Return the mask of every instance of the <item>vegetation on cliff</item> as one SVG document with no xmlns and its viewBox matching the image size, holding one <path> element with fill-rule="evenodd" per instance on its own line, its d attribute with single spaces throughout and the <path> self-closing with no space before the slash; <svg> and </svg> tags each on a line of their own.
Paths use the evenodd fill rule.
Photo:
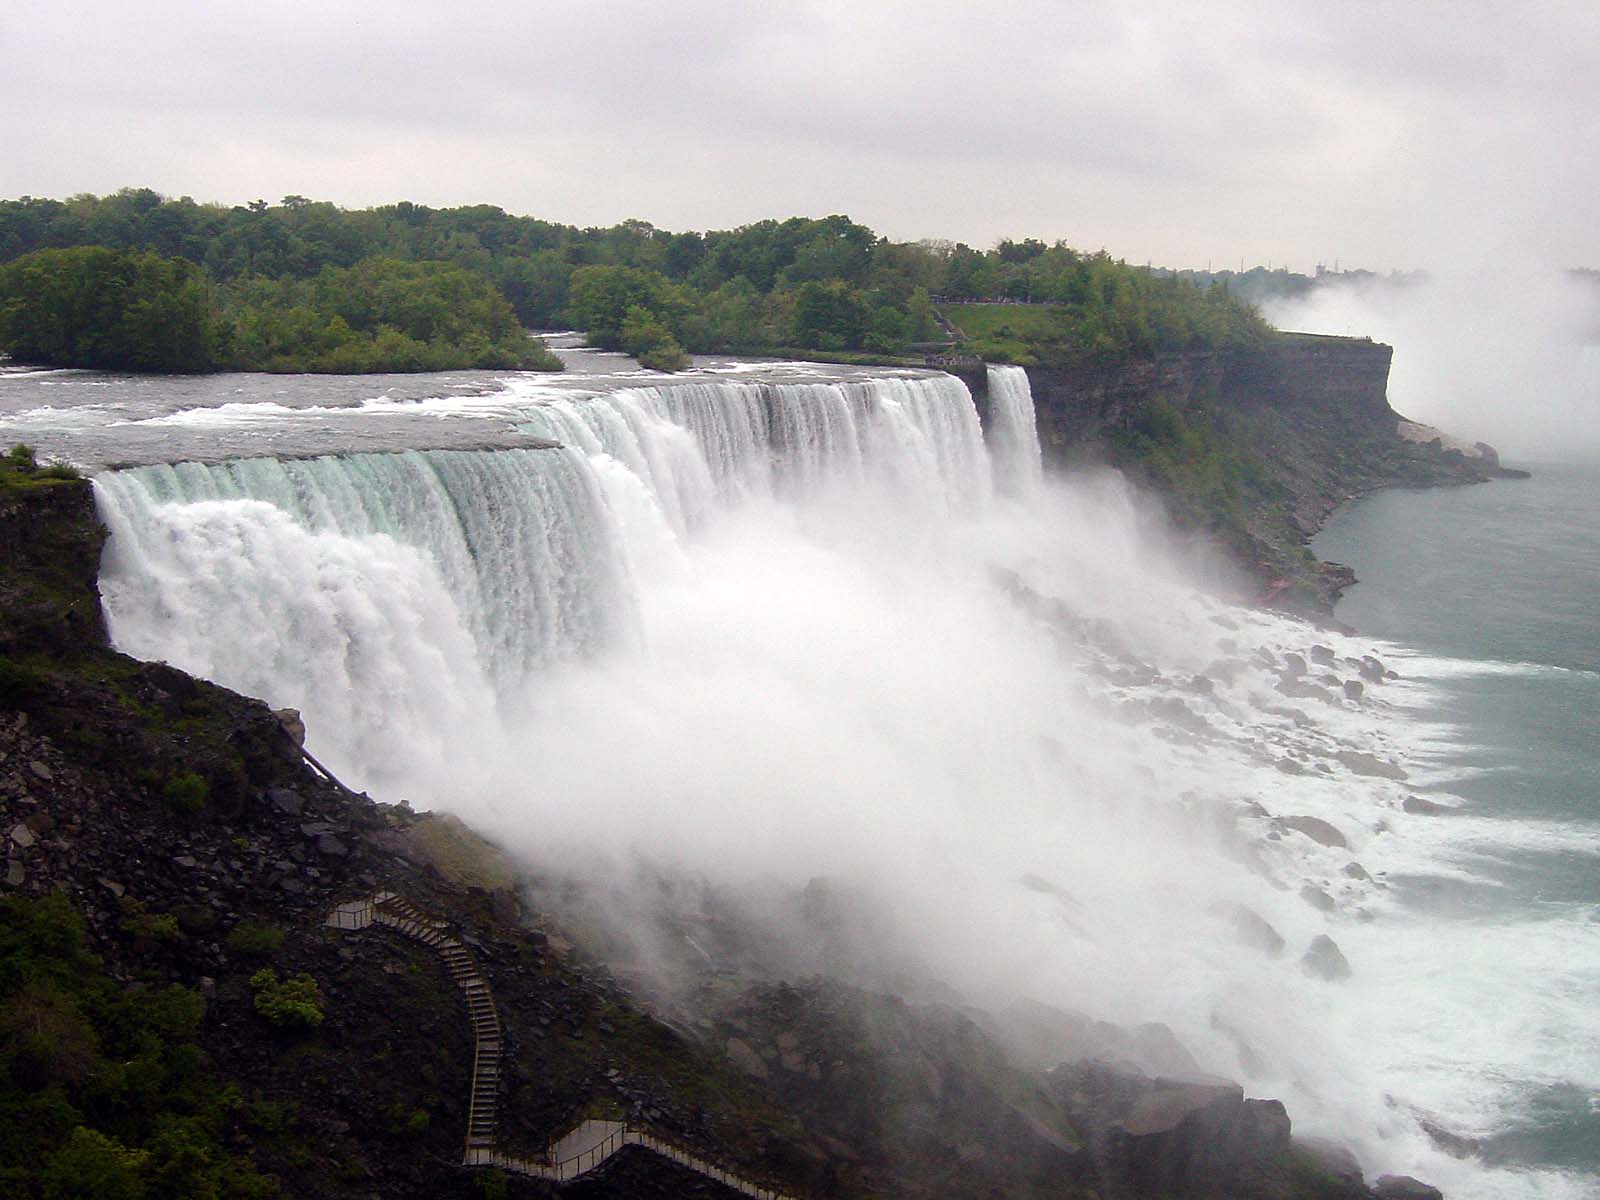
<svg viewBox="0 0 1600 1200">
<path fill-rule="evenodd" d="M 931 298 L 1022 301 L 1049 306 L 1042 332 L 1030 318 L 971 331 L 977 353 L 1025 362 L 1230 344 L 1260 336 L 1260 319 L 1220 287 L 1209 289 L 1059 243 L 1005 241 L 989 251 L 949 242 L 895 243 L 844 216 L 761 221 L 728 231 L 671 233 L 639 220 L 586 230 L 506 213 L 488 204 L 440 210 L 405 202 L 355 212 L 296 196 L 233 207 L 167 199 L 147 189 L 125 189 L 111 196 L 0 201 L 0 262 L 58 249 L 96 247 L 130 256 L 140 272 L 169 276 L 187 322 L 176 346 L 164 348 L 136 315 L 98 311 L 93 330 L 127 327 L 112 356 L 93 363 L 145 370 L 155 360 L 183 370 L 188 362 L 285 369 L 350 370 L 426 369 L 434 365 L 508 365 L 497 313 L 473 326 L 486 341 L 438 335 L 390 311 L 363 325 L 329 299 L 332 292 L 370 287 L 374 275 L 431 298 L 461 299 L 466 284 L 441 276 L 446 263 L 501 298 L 524 326 L 582 328 L 594 344 L 631 351 L 664 370 L 682 366 L 687 352 L 895 356 L 943 338 Z M 18 358 L 64 361 L 52 343 L 18 342 L 0 322 L 0 342 Z M 44 281 L 14 282 L 9 295 L 30 297 Z M 408 278 L 397 263 L 434 265 Z M 401 343 L 389 329 L 428 349 Z"/>
<path fill-rule="evenodd" d="M 480 368 L 559 369 L 560 362 L 525 334 L 506 300 L 484 278 L 451 263 L 370 258 L 348 268 L 328 266 L 307 279 L 242 276 L 216 285 L 191 261 L 146 251 L 83 246 L 40 250 L 0 267 L 0 344 L 17 360 L 38 364 L 131 371 L 199 372 L 223 369 L 352 373 Z"/>
<path fill-rule="evenodd" d="M 87 947 L 84 921 L 58 893 L 35 899 L 0 897 L 0 1192 L 18 1199 L 59 1200 L 93 1196 L 101 1200 L 263 1198 L 280 1195 L 278 1185 L 225 1147 L 278 1118 L 272 1107 L 246 1101 L 237 1089 L 224 1087 L 197 1039 L 207 1004 L 197 991 L 179 984 L 131 989 L 119 985 Z M 130 924 L 134 937 L 150 937 L 152 931 Z"/>
</svg>

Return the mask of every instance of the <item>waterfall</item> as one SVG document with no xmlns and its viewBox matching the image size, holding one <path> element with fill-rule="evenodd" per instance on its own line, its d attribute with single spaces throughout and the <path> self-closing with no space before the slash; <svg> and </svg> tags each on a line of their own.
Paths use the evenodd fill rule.
<svg viewBox="0 0 1600 1200">
<path fill-rule="evenodd" d="M 640 643 L 635 576 L 669 573 L 693 535 L 750 500 L 799 502 L 832 488 L 870 486 L 930 514 L 978 513 L 991 499 L 989 466 L 971 397 L 958 379 L 925 376 L 826 382 L 694 381 L 584 396 L 512 398 L 521 429 L 562 442 L 562 449 L 364 453 L 287 461 L 271 458 L 149 466 L 105 473 L 96 480 L 98 505 L 111 536 L 101 578 L 109 627 L 118 647 L 140 657 L 159 658 L 252 695 L 303 709 L 318 753 L 357 782 L 419 777 L 419 764 L 434 763 L 449 728 L 488 728 L 552 668 Z"/>
<path fill-rule="evenodd" d="M 631 636 L 633 601 L 625 560 L 605 498 L 585 458 L 568 450 L 488 452 L 434 451 L 143 467 L 101 475 L 95 482 L 99 511 L 111 534 L 100 582 L 115 645 L 136 656 L 161 659 L 277 704 L 301 708 L 331 764 L 361 781 L 384 779 L 436 761 L 449 730 L 493 716 L 497 697 L 516 694 L 535 672 Z"/>
<path fill-rule="evenodd" d="M 544 400 L 524 408 L 522 430 L 619 461 L 648 485 L 673 528 L 684 535 L 742 500 L 757 498 L 805 501 L 829 486 L 870 481 L 916 493 L 921 501 L 952 512 L 975 512 L 987 505 L 992 488 L 990 468 L 974 406 L 964 384 L 949 375 L 847 381 L 772 383 L 714 380 L 622 389 L 591 397 Z"/>
<path fill-rule="evenodd" d="M 989 365 L 987 369 L 989 397 L 989 441 L 997 488 L 1014 499 L 1035 496 L 1042 485 L 1042 457 L 1030 384 L 1025 369 L 1014 366 Z"/>
<path fill-rule="evenodd" d="M 831 942 L 789 919 L 813 879 L 863 896 L 863 985 L 879 990 L 924 977 L 999 1012 L 1019 996 L 1124 1026 L 1162 1021 L 1194 1061 L 1149 1069 L 1222 1072 L 1292 1104 L 1297 1130 L 1347 1139 L 1371 1170 L 1450 1171 L 1405 1108 L 1436 1109 L 1459 1089 L 1442 1073 L 1416 1070 L 1407 1027 L 1422 987 L 1447 1019 L 1471 1020 L 1433 980 L 1450 978 L 1431 933 L 1386 881 L 1452 873 L 1446 819 L 1413 812 L 1407 799 L 1438 779 L 1435 731 L 1410 717 L 1432 707 L 1427 658 L 1377 646 L 1400 676 L 1354 697 L 1340 687 L 1374 645 L 1273 614 L 1231 608 L 1194 590 L 1146 539 L 1138 498 L 1109 473 L 1043 485 L 1026 374 L 993 368 L 987 439 L 960 380 L 919 374 L 691 378 L 590 394 L 518 376 L 493 400 L 496 412 L 560 449 L 416 451 L 142 467 L 97 476 L 98 506 L 111 532 L 100 580 L 115 644 L 305 713 L 310 749 L 356 787 L 456 813 L 561 884 L 594 885 L 619 946 L 637 937 L 641 963 L 669 959 L 678 941 L 655 872 L 702 882 L 721 906 L 751 888 L 750 913 L 777 913 L 770 948 L 797 977 L 833 969 Z M 1306 972 L 1301 955 L 1331 935 L 1355 971 L 1337 984 Z M 1289 708 L 1283 667 L 1316 641 L 1333 652 Z M 1283 954 L 1239 941 L 1241 912 L 1277 931 Z M 1349 761 L 1403 763 L 1411 781 L 1358 773 Z M 701 978 L 706 951 L 688 948 L 689 976 Z M 644 861 L 646 882 L 631 896 L 629 866 Z"/>
</svg>

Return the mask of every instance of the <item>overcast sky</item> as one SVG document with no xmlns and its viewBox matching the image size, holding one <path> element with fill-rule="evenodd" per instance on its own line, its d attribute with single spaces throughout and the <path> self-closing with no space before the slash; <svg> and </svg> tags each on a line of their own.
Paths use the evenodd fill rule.
<svg viewBox="0 0 1600 1200">
<path fill-rule="evenodd" d="M 231 203 L 298 193 L 355 207 L 406 199 L 439 206 L 480 202 L 581 226 L 637 217 L 666 228 L 724 228 L 769 216 L 847 214 L 894 238 L 946 237 L 985 247 L 1001 236 L 1035 236 L 1177 267 L 1270 262 L 1308 271 L 1318 259 L 1383 270 L 1510 254 L 1557 265 L 1600 265 L 1600 2 L 1425 2 L 1077 0 L 800 0 L 762 5 L 744 0 L 389 1 L 8 0 L 0 16 L 0 196 L 60 196 L 135 186 Z"/>
</svg>

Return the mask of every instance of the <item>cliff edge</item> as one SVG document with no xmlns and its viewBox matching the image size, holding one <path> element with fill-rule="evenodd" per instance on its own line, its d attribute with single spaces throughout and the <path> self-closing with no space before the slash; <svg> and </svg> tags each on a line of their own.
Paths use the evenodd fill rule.
<svg viewBox="0 0 1600 1200">
<path fill-rule="evenodd" d="M 1386 398 L 1392 347 L 1368 340 L 1283 333 L 1254 349 L 1160 355 L 1145 359 L 1028 369 L 1046 462 L 1060 468 L 1099 463 L 1118 467 L 1162 498 L 1178 529 L 1218 542 L 1250 575 L 1254 600 L 1316 618 L 1328 618 L 1341 589 L 1355 580 L 1350 568 L 1315 560 L 1306 544 L 1338 506 L 1382 487 L 1459 485 L 1522 474 L 1501 468 L 1496 453 L 1487 445 L 1468 446 L 1397 415 Z"/>
</svg>

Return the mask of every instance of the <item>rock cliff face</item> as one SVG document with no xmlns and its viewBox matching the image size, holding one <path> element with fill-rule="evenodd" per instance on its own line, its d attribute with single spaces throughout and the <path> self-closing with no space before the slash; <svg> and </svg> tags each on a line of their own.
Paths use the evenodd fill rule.
<svg viewBox="0 0 1600 1200">
<path fill-rule="evenodd" d="M 1218 537 L 1257 582 L 1255 599 L 1326 617 L 1340 589 L 1354 580 L 1348 569 L 1312 560 L 1303 546 L 1340 504 L 1381 487 L 1474 483 L 1506 474 L 1490 447 L 1452 448 L 1447 439 L 1423 438 L 1388 405 L 1387 384 L 1392 348 L 1366 340 L 1284 333 L 1260 349 L 1224 353 L 1196 352 L 1123 362 L 1028 370 L 1046 462 L 1066 470 L 1092 462 L 1118 466 L 1163 496 L 1178 527 Z M 1207 434 L 1155 463 L 1150 432 L 1153 412 L 1176 412 L 1187 432 Z M 1208 481 L 1205 488 L 1189 486 L 1196 477 Z"/>
<path fill-rule="evenodd" d="M 104 534 L 97 521 L 90 484 L 85 480 L 58 480 L 23 489 L 0 488 L 0 653 L 8 653 L 14 645 L 32 651 L 57 651 L 79 645 L 104 643 L 106 633 L 95 584 Z"/>
</svg>

